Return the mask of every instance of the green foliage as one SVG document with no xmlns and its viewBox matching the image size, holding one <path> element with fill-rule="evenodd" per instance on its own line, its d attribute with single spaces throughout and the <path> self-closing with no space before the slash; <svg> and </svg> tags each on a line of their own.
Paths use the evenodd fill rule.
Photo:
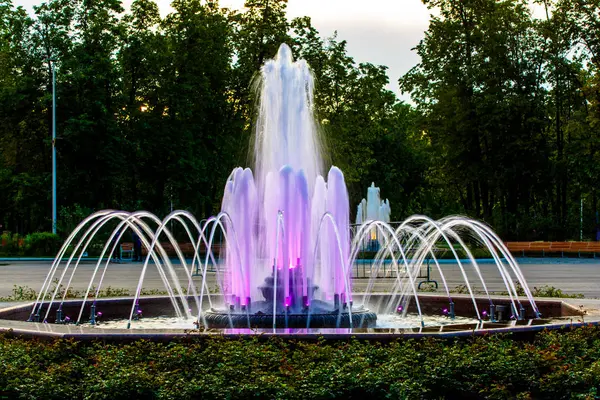
<svg viewBox="0 0 600 400">
<path fill-rule="evenodd" d="M 172 2 L 173 13 L 161 18 L 154 0 L 134 0 L 130 11 L 124 14 L 119 1 L 79 2 L 49 0 L 36 7 L 32 18 L 23 10 L 7 5 L 0 16 L 0 48 L 4 80 L 0 84 L 0 209 L 4 210 L 0 222 L 15 233 L 49 229 L 50 179 L 51 66 L 44 57 L 56 57 L 58 106 L 57 127 L 59 233 L 66 236 L 86 214 L 101 208 L 145 209 L 161 215 L 173 207 L 187 209 L 199 216 L 213 214 L 220 205 L 225 180 L 234 166 L 246 164 L 255 113 L 255 97 L 251 83 L 265 61 L 274 56 L 280 43 L 292 44 L 298 58 L 305 57 L 314 69 L 317 80 L 317 113 L 324 122 L 324 131 L 332 153 L 330 162 L 344 168 L 353 204 L 364 196 L 364 189 L 373 179 L 389 194 L 399 216 L 417 210 L 428 158 L 414 127 L 416 115 L 409 105 L 401 104 L 387 88 L 386 68 L 366 63 L 357 65 L 347 53 L 345 42 L 333 37 L 323 41 L 306 17 L 289 23 L 286 14 L 287 0 L 248 0 L 243 11 L 222 10 L 215 1 L 186 0 Z"/>
<path fill-rule="evenodd" d="M 161 17 L 155 0 L 135 0 L 126 12 L 118 0 L 87 1 L 47 0 L 35 7 L 35 16 L 9 2 L 0 8 L 0 222 L 4 229 L 21 234 L 49 230 L 51 195 L 51 66 L 57 70 L 57 128 L 59 233 L 66 236 L 88 212 L 103 208 L 148 210 L 162 216 L 173 208 L 185 208 L 201 218 L 218 211 L 225 181 L 234 166 L 247 165 L 257 101 L 251 86 L 261 66 L 284 41 L 312 67 L 316 80 L 315 108 L 329 160 L 344 171 L 352 205 L 358 203 L 373 180 L 392 203 L 392 218 L 398 220 L 416 212 L 436 217 L 460 212 L 486 221 L 506 239 L 578 239 L 582 200 L 584 238 L 595 237 L 600 181 L 600 81 L 598 0 L 560 0 L 538 1 L 548 12 L 540 18 L 532 15 L 526 0 L 422 0 L 434 13 L 424 39 L 415 47 L 421 61 L 399 80 L 401 89 L 411 95 L 415 106 L 403 103 L 386 87 L 389 81 L 386 66 L 355 62 L 338 36 L 323 39 L 308 17 L 287 20 L 287 0 L 248 0 L 240 11 L 221 9 L 217 1 L 174 0 L 171 14 Z M 25 251 L 17 244 L 9 253 Z"/>
<path fill-rule="evenodd" d="M 543 297 L 566 298 L 584 298 L 584 295 L 580 293 L 571 294 L 565 293 L 560 289 L 547 285 L 545 285 L 539 288 L 536 287 L 535 286 L 531 292 L 534 297 Z"/>
<path fill-rule="evenodd" d="M 498 1 L 490 0 L 423 0 L 426 5 L 439 11 L 433 16 L 426 36 L 416 48 L 422 61 L 400 79 L 401 89 L 410 93 L 422 116 L 420 125 L 431 142 L 433 162 L 429 180 L 433 187 L 432 198 L 440 207 L 445 204 L 446 212 L 464 213 L 486 220 L 507 238 L 553 240 L 578 237 L 581 200 L 584 205 L 583 236 L 590 237 L 597 222 L 597 150 L 598 126 L 594 121 L 599 110 L 592 105 L 591 87 L 597 88 L 597 46 L 599 19 L 597 14 L 598 0 L 573 1 L 569 0 L 538 1 L 546 10 L 546 16 L 539 19 L 532 16 L 528 2 L 521 0 Z"/>
<path fill-rule="evenodd" d="M 33 289 L 26 286 L 20 286 L 14 285 L 13 287 L 12 294 L 6 297 L 0 297 L 0 301 L 32 301 L 37 299 L 37 292 Z"/>
<path fill-rule="evenodd" d="M 64 235 L 68 235 L 76 228 L 78 224 L 93 212 L 93 210 L 89 208 L 83 207 L 79 204 L 75 204 L 69 207 L 63 206 L 59 207 L 59 210 L 57 224 L 57 231 Z"/>
<path fill-rule="evenodd" d="M 56 255 L 62 244 L 62 240 L 56 235 L 49 232 L 38 232 L 22 236 L 16 233 L 14 235 L 6 231 L 1 235 L 0 250 L 0 256 L 41 256 L 52 257 Z"/>
<path fill-rule="evenodd" d="M 0 301 L 29 301 L 36 300 L 39 294 L 33 289 L 27 286 L 23 286 L 13 285 L 12 294 L 6 297 L 0 297 Z M 52 299 L 55 290 L 57 298 L 76 299 L 85 297 L 85 291 L 74 289 L 71 287 L 65 292 L 64 285 L 59 285 L 56 291 L 58 282 L 56 279 L 51 287 L 48 291 L 47 299 Z M 90 296 L 99 298 L 116 297 L 126 297 L 133 296 L 134 292 L 125 288 L 114 288 L 110 286 L 100 290 L 96 297 L 96 289 L 93 285 L 90 289 Z M 164 295 L 168 294 L 167 290 L 141 288 L 140 296 L 149 296 Z"/>
<path fill-rule="evenodd" d="M 45 256 L 57 254 L 62 244 L 62 240 L 57 235 L 50 232 L 36 232 L 26 236 L 24 240 L 24 247 L 25 255 L 32 256 Z"/>
<path fill-rule="evenodd" d="M 304 58 L 313 69 L 316 81 L 316 110 L 325 138 L 325 147 L 331 158 L 330 162 L 343 169 L 352 204 L 357 204 L 366 194 L 366 188 L 375 181 L 392 204 L 393 217 L 398 219 L 416 212 L 423 212 L 423 207 L 427 170 L 429 162 L 428 145 L 420 134 L 417 125 L 417 114 L 411 106 L 398 101 L 394 94 L 386 88 L 388 80 L 385 66 L 364 63 L 358 64 L 347 53 L 347 41 L 339 41 L 335 35 L 323 41 L 311 24 L 309 17 L 292 20 L 294 52 L 300 58 Z"/>
<path fill-rule="evenodd" d="M 5 230 L 0 237 L 1 242 L 0 243 L 0 254 L 5 255 L 14 255 L 19 254 L 22 250 L 23 244 L 23 240 L 18 233 L 13 234 Z"/>
<path fill-rule="evenodd" d="M 438 288 L 439 290 L 439 285 L 436 289 L 436 287 L 434 283 L 423 282 L 425 283 L 419 285 L 418 288 L 419 291 L 424 292 L 437 292 Z"/>
<path fill-rule="evenodd" d="M 402 340 L 384 344 L 353 340 L 305 342 L 271 339 L 246 338 L 237 340 L 212 338 L 167 344 L 139 341 L 130 344 L 82 343 L 61 340 L 51 341 L 25 340 L 6 335 L 0 337 L 0 359 L 3 363 L 0 379 L 3 394 L 12 398 L 92 398 L 96 399 L 137 398 L 175 399 L 196 398 L 225 399 L 264 398 L 306 399 L 341 398 L 487 398 L 491 399 L 512 398 L 563 399 L 597 397 L 600 383 L 600 330 L 594 326 L 563 332 L 545 332 L 537 334 L 532 342 L 514 341 L 511 337 L 498 335 L 462 340 Z"/>
<path fill-rule="evenodd" d="M 564 298 L 584 298 L 584 295 L 580 293 L 565 293 L 560 289 L 553 286 L 545 285 L 539 288 L 535 287 L 531 290 L 532 297 L 541 297 Z M 469 294 L 469 288 L 464 284 L 460 284 L 449 292 L 460 294 Z M 519 282 L 515 282 L 514 285 L 518 296 L 526 296 L 525 291 Z M 508 292 L 491 292 L 491 294 L 502 295 L 508 295 Z M 485 294 L 485 292 L 475 290 L 473 294 Z"/>
</svg>

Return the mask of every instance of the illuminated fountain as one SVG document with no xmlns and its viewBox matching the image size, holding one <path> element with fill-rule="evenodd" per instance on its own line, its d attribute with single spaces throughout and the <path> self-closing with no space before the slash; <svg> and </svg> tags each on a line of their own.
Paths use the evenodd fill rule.
<svg viewBox="0 0 600 400">
<path fill-rule="evenodd" d="M 275 59 L 267 62 L 261 70 L 260 101 L 254 148 L 254 170 L 236 168 L 226 182 L 220 214 L 200 223 L 187 211 L 174 211 L 162 220 L 149 212 L 99 211 L 85 219 L 66 240 L 45 279 L 36 302 L 28 311 L 29 322 L 97 323 L 101 306 L 104 319 L 122 319 L 130 328 L 143 315 L 164 315 L 164 302 L 171 306 L 169 314 L 187 323 L 212 328 L 356 328 L 378 326 L 377 314 L 401 319 L 409 316 L 421 326 L 452 322 L 461 315 L 480 322 L 506 319 L 525 320 L 540 317 L 540 311 L 516 262 L 496 234 L 484 224 L 464 217 L 450 217 L 437 221 L 416 215 L 393 227 L 389 224 L 390 202 L 380 202 L 379 189 L 371 185 L 365 205 L 359 207 L 360 225 L 351 238 L 349 201 L 343 174 L 338 168 L 332 166 L 325 179 L 317 126 L 313 114 L 313 79 L 307 64 L 302 60 L 294 62 L 289 47 L 282 44 Z M 113 254 L 126 231 L 133 231 L 147 250 L 134 297 L 116 300 L 97 299 Z M 68 301 L 66 296 L 81 260 L 97 233 L 109 225 L 112 229 L 91 275 L 84 300 Z M 366 293 L 357 294 L 352 291 L 352 268 L 364 242 L 376 237 L 379 243 Z M 489 292 L 479 266 L 470 249 L 474 245 L 486 249 L 505 286 L 506 297 L 498 300 Z M 447 284 L 439 257 L 440 251 L 449 252 L 459 267 L 467 296 L 454 296 Z M 416 281 L 424 263 L 430 263 L 442 282 L 440 294 L 427 297 L 418 292 Z M 140 297 L 148 268 L 156 268 L 169 297 L 154 299 Z M 181 226 L 193 248 L 192 260 L 187 259 L 169 227 L 174 223 Z M 375 281 L 383 265 L 391 272 L 393 289 L 387 294 L 374 293 Z M 206 277 L 214 272 L 220 293 L 210 293 Z M 216 257 L 213 250 L 219 234 L 224 238 L 224 249 Z M 202 276 L 199 288 L 192 277 L 195 270 Z M 177 262 L 173 261 L 167 247 L 173 248 Z M 481 287 L 483 294 L 476 292 L 475 286 Z"/>
<path fill-rule="evenodd" d="M 367 199 L 363 199 L 357 206 L 356 225 L 361 225 L 365 222 L 370 221 L 382 221 L 386 223 L 390 222 L 391 209 L 390 204 L 388 199 L 382 201 L 380 194 L 380 190 L 373 182 L 367 191 Z M 372 228 L 370 237 L 366 238 L 363 245 L 366 250 L 378 250 L 387 240 L 386 236 L 379 237 L 380 233 L 376 229 Z"/>
<path fill-rule="evenodd" d="M 322 174 L 323 165 L 320 142 L 313 113 L 313 77 L 307 64 L 302 60 L 294 62 L 289 46 L 282 44 L 275 59 L 267 62 L 261 70 L 260 102 L 255 141 L 255 176 L 250 169 L 235 168 L 226 184 L 221 210 L 226 214 L 225 229 L 229 238 L 235 237 L 235 246 L 228 246 L 225 260 L 226 284 L 223 288 L 228 310 L 208 311 L 205 317 L 209 325 L 260 326 L 276 325 L 297 326 L 342 326 L 371 324 L 377 317 L 363 309 L 352 310 L 352 297 L 350 271 L 347 262 L 349 254 L 349 200 L 343 174 L 338 168 L 332 166 L 325 180 Z M 354 312 L 354 325 L 350 321 Z"/>
<path fill-rule="evenodd" d="M 360 225 L 367 221 L 382 221 L 388 223 L 390 222 L 391 207 L 388 199 L 382 201 L 380 194 L 380 188 L 375 186 L 374 181 L 367 191 L 367 199 L 363 198 L 357 207 L 357 212 L 355 221 L 357 225 Z"/>
</svg>

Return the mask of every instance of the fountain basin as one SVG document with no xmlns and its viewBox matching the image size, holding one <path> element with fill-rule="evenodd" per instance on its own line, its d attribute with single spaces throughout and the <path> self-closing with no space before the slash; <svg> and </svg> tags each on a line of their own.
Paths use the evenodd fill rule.
<svg viewBox="0 0 600 400">
<path fill-rule="evenodd" d="M 54 324 L 58 304 L 53 305 L 47 323 L 25 322 L 31 313 L 33 303 L 20 305 L 0 310 L 0 332 L 8 332 L 29 337 L 54 337 L 73 338 L 77 340 L 91 340 L 128 341 L 140 339 L 166 341 L 187 338 L 191 335 L 203 337 L 217 335 L 236 337 L 259 334 L 264 336 L 281 335 L 290 338 L 312 340 L 322 337 L 329 339 L 348 339 L 352 337 L 365 339 L 386 340 L 432 336 L 438 337 L 479 335 L 512 332 L 516 336 L 529 337 L 532 333 L 545 329 L 562 329 L 588 324 L 599 324 L 600 318 L 585 317 L 585 321 L 581 318 L 582 310 L 558 299 L 537 299 L 536 303 L 544 318 L 540 319 L 511 320 L 495 322 L 487 320 L 482 321 L 453 323 L 421 327 L 403 328 L 388 327 L 320 328 L 256 328 L 156 329 L 98 329 L 88 324 L 91 301 L 87 303 L 81 324 Z M 96 310 L 102 312 L 102 319 L 107 320 L 121 319 L 131 311 L 132 298 L 115 298 L 113 299 L 97 299 Z M 140 306 L 143 311 L 143 318 L 166 316 L 173 316 L 173 308 L 169 298 L 165 296 L 154 296 L 140 298 Z M 457 316 L 474 317 L 470 311 L 473 306 L 471 298 L 466 296 L 457 296 L 453 298 Z M 444 300 L 449 299 L 436 295 L 419 295 L 422 310 L 437 310 Z M 77 316 L 83 300 L 70 300 L 63 303 L 62 309 L 65 316 Z M 372 304 L 379 300 L 385 300 L 389 294 L 371 295 Z M 510 303 L 509 298 L 493 297 L 494 304 Z M 488 298 L 476 298 L 478 303 L 489 304 Z M 354 298 L 357 305 L 361 300 L 361 296 L 355 293 Z M 408 311 L 412 313 L 412 301 Z M 430 315 L 440 315 L 438 311 Z M 42 309 L 47 309 L 47 302 Z M 193 301 L 189 304 L 195 306 Z M 270 321 L 272 327 L 272 315 Z"/>
</svg>

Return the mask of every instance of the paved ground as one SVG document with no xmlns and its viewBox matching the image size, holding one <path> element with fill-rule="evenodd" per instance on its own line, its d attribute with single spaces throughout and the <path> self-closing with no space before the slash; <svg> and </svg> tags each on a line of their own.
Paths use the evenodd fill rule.
<svg viewBox="0 0 600 400">
<path fill-rule="evenodd" d="M 556 287 L 567 293 L 582 293 L 586 297 L 600 297 L 600 259 L 517 259 L 523 274 L 531 289 L 546 285 Z M 505 286 L 494 263 L 480 264 L 481 271 L 489 290 L 494 291 L 503 291 Z M 457 264 L 448 264 L 441 266 L 450 289 L 464 283 Z M 472 282 L 478 282 L 478 278 L 468 263 L 465 267 L 468 276 Z M 432 267 L 432 276 L 435 276 L 439 283 L 439 274 Z M 481 284 L 476 284 L 477 288 L 481 288 Z"/>
<path fill-rule="evenodd" d="M 600 259 L 530 259 L 518 259 L 524 275 L 531 288 L 547 285 L 559 288 L 567 293 L 581 293 L 590 298 L 600 298 Z M 5 262 L 0 265 L 0 297 L 11 296 L 14 285 L 30 287 L 38 292 L 47 274 L 51 264 L 47 262 Z M 142 264 L 136 263 L 110 264 L 103 287 L 124 288 L 132 291 L 136 288 L 140 275 Z M 494 264 L 485 263 L 480 265 L 482 275 L 490 291 L 501 291 L 505 290 L 502 280 Z M 93 271 L 95 264 L 85 263 L 79 266 L 73 280 L 73 288 L 85 291 Z M 443 264 L 442 269 L 449 287 L 453 288 L 464 283 L 458 264 Z M 144 279 L 143 287 L 147 289 L 165 289 L 155 266 L 151 265 Z M 377 292 L 387 291 L 393 283 L 392 279 L 379 278 L 375 280 L 371 290 Z M 471 264 L 465 264 L 466 273 L 476 290 L 481 290 L 482 286 Z M 355 279 L 353 285 L 355 292 L 363 292 L 369 284 L 369 279 Z M 210 289 L 216 287 L 215 273 L 210 273 L 207 278 Z M 433 267 L 431 275 L 441 285 L 440 274 Z M 201 278 L 194 278 L 199 287 Z M 182 272 L 179 278 L 187 282 Z"/>
<path fill-rule="evenodd" d="M 26 287 L 39 291 L 51 267 L 51 262 L 3 262 L 0 266 L 0 298 L 12 295 L 15 286 Z M 102 287 L 121 288 L 134 292 L 137 287 L 143 267 L 143 263 L 123 263 L 119 264 L 111 263 L 106 273 Z M 96 264 L 88 261 L 79 265 L 73 277 L 71 287 L 84 292 L 88 286 Z M 150 264 L 144 277 L 143 284 L 143 289 L 155 289 L 164 290 L 164 285 L 156 267 Z M 210 272 L 207 276 L 208 287 L 212 289 L 216 286 L 215 274 Z M 187 278 L 181 267 L 177 277 L 183 284 L 187 283 Z M 70 268 L 62 282 L 65 286 L 72 272 Z M 55 280 L 62 275 L 64 262 L 54 277 Z M 194 280 L 199 288 L 201 282 L 201 277 L 195 277 Z M 101 271 L 97 274 L 99 278 Z"/>
</svg>

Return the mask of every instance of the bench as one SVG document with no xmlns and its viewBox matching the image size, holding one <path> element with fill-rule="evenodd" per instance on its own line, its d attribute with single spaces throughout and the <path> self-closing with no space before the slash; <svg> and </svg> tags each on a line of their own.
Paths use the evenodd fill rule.
<svg viewBox="0 0 600 400">
<path fill-rule="evenodd" d="M 506 242 L 505 245 L 510 252 L 514 254 L 520 252 L 523 257 L 525 256 L 525 251 L 529 252 L 531 242 Z"/>
<path fill-rule="evenodd" d="M 133 248 L 133 243 L 129 242 L 123 242 L 120 247 L 120 251 L 121 259 L 127 259 L 132 260 L 134 251 Z M 194 245 L 189 242 L 184 243 L 179 243 L 178 245 L 182 252 L 187 257 L 193 257 L 194 253 Z M 176 252 L 173 246 L 170 242 L 160 242 L 161 246 L 168 255 L 172 257 L 176 256 Z M 225 246 L 218 243 L 212 243 L 211 250 L 216 260 L 219 257 L 221 248 Z M 205 256 L 206 252 L 206 247 L 201 243 L 199 252 L 201 256 Z M 148 252 L 145 246 L 142 245 L 142 255 L 146 256 Z"/>
<path fill-rule="evenodd" d="M 124 260 L 133 261 L 133 255 L 134 251 L 132 243 L 122 243 L 120 246 L 120 253 L 119 251 L 120 256 L 120 260 Z"/>
<path fill-rule="evenodd" d="M 559 254 L 564 257 L 565 253 L 570 254 L 577 254 L 579 258 L 583 254 L 592 254 L 595 259 L 596 253 L 600 253 L 600 242 L 506 242 L 505 244 L 508 250 L 513 254 L 518 253 L 524 257 L 526 253 L 539 253 L 543 256 L 554 253 Z"/>
</svg>

